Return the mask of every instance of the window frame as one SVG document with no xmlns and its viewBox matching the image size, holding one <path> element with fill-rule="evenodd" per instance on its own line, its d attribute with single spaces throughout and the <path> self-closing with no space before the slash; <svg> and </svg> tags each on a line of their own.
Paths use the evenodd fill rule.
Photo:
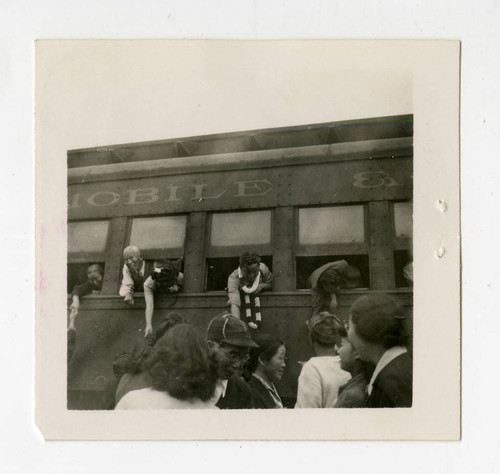
<svg viewBox="0 0 500 474">
<path fill-rule="evenodd" d="M 294 246 L 293 257 L 308 257 L 334 255 L 369 255 L 369 230 L 368 209 L 366 203 L 360 202 L 358 203 L 351 203 L 347 204 L 343 203 L 336 205 L 324 205 L 318 206 L 314 205 L 308 206 L 298 206 L 294 208 Z M 363 210 L 364 242 L 351 243 L 338 243 L 334 244 L 330 243 L 322 244 L 299 244 L 299 213 L 300 209 L 347 207 L 355 207 L 362 206 Z"/>
<path fill-rule="evenodd" d="M 243 252 L 257 253 L 259 256 L 264 255 L 270 255 L 272 260 L 274 259 L 273 245 L 275 230 L 275 208 L 251 208 L 247 209 L 214 210 L 207 213 L 207 230 L 204 248 L 203 269 L 203 289 L 205 293 L 220 293 L 220 290 L 207 290 L 208 284 L 208 260 L 216 258 L 230 258 L 239 257 Z M 246 245 L 238 246 L 213 246 L 210 244 L 211 240 L 213 217 L 214 214 L 229 213 L 244 213 L 247 212 L 270 212 L 271 225 L 270 232 L 270 240 L 269 244 Z"/>
<path fill-rule="evenodd" d="M 395 200 L 390 202 L 390 212 L 392 225 L 392 229 L 394 245 L 393 251 L 398 250 L 410 250 L 411 246 L 412 237 L 398 237 L 396 234 L 396 226 L 395 217 L 394 204 L 399 203 L 412 203 L 412 210 L 413 208 L 413 200 Z M 413 218 L 413 212 L 412 215 L 412 236 L 414 231 Z"/>
<path fill-rule="evenodd" d="M 370 286 L 372 285 L 370 268 L 371 262 L 370 228 L 369 223 L 369 207 L 367 202 L 361 201 L 359 202 L 341 203 L 331 204 L 299 206 L 294 207 L 294 220 L 293 257 L 294 272 L 293 291 L 297 291 L 301 292 L 310 290 L 297 288 L 297 257 L 314 257 L 333 256 L 356 255 L 366 255 L 368 259 L 368 270 L 370 273 Z M 300 209 L 321 208 L 348 207 L 361 206 L 363 210 L 364 242 L 327 244 L 299 244 L 299 213 Z"/>
<path fill-rule="evenodd" d="M 172 259 L 183 259 L 185 254 L 186 244 L 188 237 L 189 218 L 189 213 L 173 213 L 171 214 L 167 214 L 128 216 L 127 222 L 125 243 L 126 241 L 127 243 L 124 248 L 128 246 L 133 245 L 130 241 L 133 224 L 134 219 L 151 219 L 165 217 L 186 216 L 184 238 L 182 247 L 177 247 L 169 249 L 144 249 L 139 246 L 142 258 L 145 260 Z"/>
<path fill-rule="evenodd" d="M 111 236 L 111 219 L 84 219 L 80 220 L 67 220 L 67 227 L 69 227 L 69 224 L 91 222 L 107 222 L 108 226 L 107 229 L 105 242 L 104 246 L 104 250 L 99 252 L 86 252 L 70 253 L 68 248 L 67 255 L 67 264 L 89 263 L 90 264 L 96 262 L 106 262 L 106 258 L 108 254 L 109 246 L 112 239 Z"/>
<path fill-rule="evenodd" d="M 270 208 L 262 209 L 257 209 L 232 210 L 224 211 L 216 211 L 208 213 L 208 230 L 204 253 L 205 261 L 210 258 L 219 258 L 240 256 L 243 252 L 247 251 L 252 253 L 256 253 L 260 255 L 273 255 L 274 222 L 274 208 Z M 211 240 L 213 217 L 214 214 L 230 213 L 235 214 L 245 213 L 247 212 L 270 212 L 270 240 L 269 244 L 242 245 L 226 246 L 213 246 L 210 244 Z"/>
</svg>

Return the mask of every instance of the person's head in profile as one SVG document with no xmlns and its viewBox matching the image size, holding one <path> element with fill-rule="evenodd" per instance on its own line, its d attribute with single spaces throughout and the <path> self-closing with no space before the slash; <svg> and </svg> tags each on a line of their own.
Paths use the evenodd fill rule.
<svg viewBox="0 0 500 474">
<path fill-rule="evenodd" d="M 248 357 L 250 349 L 258 346 L 252 339 L 247 325 L 239 319 L 224 311 L 223 313 L 213 318 L 208 325 L 207 334 L 207 342 L 210 352 L 217 362 L 219 378 L 222 380 L 228 379 L 235 375 L 239 375 Z"/>
<path fill-rule="evenodd" d="M 283 404 L 275 385 L 282 379 L 286 366 L 285 358 L 286 354 L 286 348 L 284 344 L 280 339 L 268 334 L 260 334 L 254 339 L 258 347 L 251 350 L 250 357 L 246 367 L 247 372 L 252 373 L 249 379 L 249 385 L 252 390 L 255 408 L 283 408 Z"/>
<path fill-rule="evenodd" d="M 392 297 L 382 294 L 364 295 L 353 303 L 351 308 L 348 326 L 348 338 L 354 346 L 362 360 L 370 361 L 376 364 L 385 351 L 396 346 L 406 346 L 408 342 L 408 332 L 406 326 L 406 317 L 400 304 Z"/>
<path fill-rule="evenodd" d="M 400 304 L 390 296 L 382 294 L 370 294 L 362 297 L 355 301 L 351 308 L 348 329 L 348 338 L 358 353 L 360 359 L 375 364 L 375 369 L 367 389 L 368 396 L 365 403 L 367 407 L 385 408 L 394 407 L 410 407 L 412 403 L 412 361 L 407 349 L 409 339 L 408 334 L 406 316 Z"/>
</svg>

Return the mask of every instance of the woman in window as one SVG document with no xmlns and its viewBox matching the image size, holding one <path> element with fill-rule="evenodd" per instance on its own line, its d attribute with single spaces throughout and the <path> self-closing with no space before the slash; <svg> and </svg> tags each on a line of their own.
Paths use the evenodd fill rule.
<svg viewBox="0 0 500 474">
<path fill-rule="evenodd" d="M 183 274 L 180 270 L 181 262 L 180 260 L 173 262 L 170 260 L 155 261 L 155 267 L 152 273 L 144 283 L 144 295 L 146 307 L 145 312 L 145 332 L 144 337 L 151 337 L 153 330 L 152 325 L 152 321 L 154 309 L 154 294 L 168 294 L 177 293 L 183 285 Z"/>
<path fill-rule="evenodd" d="M 253 373 L 248 383 L 252 391 L 255 408 L 283 408 L 283 404 L 275 386 L 281 379 L 286 366 L 285 361 L 286 349 L 284 343 L 280 340 L 272 336 L 265 334 L 261 334 L 254 339 L 259 347 L 252 350 L 248 368 Z"/>
<path fill-rule="evenodd" d="M 412 361 L 407 349 L 408 337 L 406 326 L 406 318 L 399 304 L 391 297 L 381 294 L 375 294 L 362 296 L 352 305 L 348 330 L 348 337 L 362 360 L 370 362 L 376 366 L 367 388 L 367 399 L 364 406 L 371 407 L 412 407 Z"/>
<path fill-rule="evenodd" d="M 217 376 L 217 365 L 210 360 L 206 343 L 204 339 L 195 328 L 188 324 L 178 324 L 159 339 L 153 348 L 147 362 L 152 382 L 152 387 L 128 392 L 117 405 L 115 409 L 205 409 L 216 408 L 211 398 L 214 392 Z"/>
<path fill-rule="evenodd" d="M 260 256 L 254 253 L 245 252 L 239 259 L 239 267 L 231 273 L 228 279 L 228 306 L 230 306 L 232 316 L 240 319 L 240 307 L 244 308 L 247 324 L 254 329 L 260 329 L 262 322 L 262 318 L 260 308 L 260 299 L 258 295 L 261 291 L 271 290 L 272 284 L 272 274 L 267 266 L 261 262 Z"/>
</svg>

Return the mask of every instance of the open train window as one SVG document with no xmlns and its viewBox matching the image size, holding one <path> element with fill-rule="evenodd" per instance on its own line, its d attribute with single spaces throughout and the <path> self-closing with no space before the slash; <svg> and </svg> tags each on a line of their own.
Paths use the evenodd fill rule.
<svg viewBox="0 0 500 474">
<path fill-rule="evenodd" d="M 164 216 L 140 218 L 133 218 L 131 224 L 129 244 L 137 246 L 141 251 L 142 256 L 146 261 L 146 273 L 150 273 L 153 269 L 155 260 L 171 259 L 174 260 L 183 258 L 186 233 L 187 215 L 174 215 L 172 216 Z"/>
<path fill-rule="evenodd" d="M 105 272 L 105 266 L 104 262 L 96 262 L 78 263 L 68 263 L 67 268 L 67 293 L 71 294 L 75 286 L 83 284 L 87 281 L 87 270 L 89 265 L 98 264 Z"/>
<path fill-rule="evenodd" d="M 361 276 L 360 287 L 370 287 L 369 256 L 366 233 L 366 218 L 364 205 L 350 205 L 346 206 L 311 207 L 296 209 L 296 234 L 295 245 L 296 289 L 309 289 L 309 277 L 314 270 L 326 263 L 338 260 L 345 260 L 360 270 Z"/>
<path fill-rule="evenodd" d="M 393 203 L 394 230 L 395 239 L 394 262 L 394 266 L 395 284 L 397 288 L 408 287 L 413 287 L 413 255 L 412 246 L 413 224 L 413 208 L 411 200 L 406 202 L 397 202 Z"/>
<path fill-rule="evenodd" d="M 240 255 L 246 251 L 260 254 L 262 262 L 272 270 L 272 211 L 268 210 L 258 211 L 252 211 L 212 213 L 210 223 L 210 236 L 206 253 L 207 259 L 207 276 L 206 291 L 223 291 L 227 286 L 227 280 L 230 274 L 238 267 Z"/>
<path fill-rule="evenodd" d="M 97 221 L 81 221 L 68 223 L 68 255 L 67 278 L 67 290 L 69 294 L 75 286 L 87 282 L 87 269 L 90 264 L 99 263 L 104 271 L 105 252 L 107 244 L 109 227 L 109 221 L 105 220 L 99 220 Z"/>
</svg>

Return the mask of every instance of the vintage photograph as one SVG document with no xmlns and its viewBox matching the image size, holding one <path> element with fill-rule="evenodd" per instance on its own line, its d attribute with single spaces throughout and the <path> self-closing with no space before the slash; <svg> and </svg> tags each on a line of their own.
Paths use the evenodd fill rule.
<svg viewBox="0 0 500 474">
<path fill-rule="evenodd" d="M 39 282 L 37 296 L 37 422 L 49 439 L 456 439 L 460 431 L 459 242 L 449 238 L 458 235 L 458 47 L 454 43 L 320 41 L 316 42 L 146 41 L 44 41 L 37 43 L 37 225 Z M 447 395 L 438 399 L 429 394 L 439 382 Z"/>
<path fill-rule="evenodd" d="M 246 131 L 68 151 L 68 253 L 67 290 L 69 295 L 68 352 L 68 409 L 220 408 L 224 409 L 412 407 L 411 315 L 413 302 L 412 237 L 413 115 L 404 115 Z"/>
</svg>

